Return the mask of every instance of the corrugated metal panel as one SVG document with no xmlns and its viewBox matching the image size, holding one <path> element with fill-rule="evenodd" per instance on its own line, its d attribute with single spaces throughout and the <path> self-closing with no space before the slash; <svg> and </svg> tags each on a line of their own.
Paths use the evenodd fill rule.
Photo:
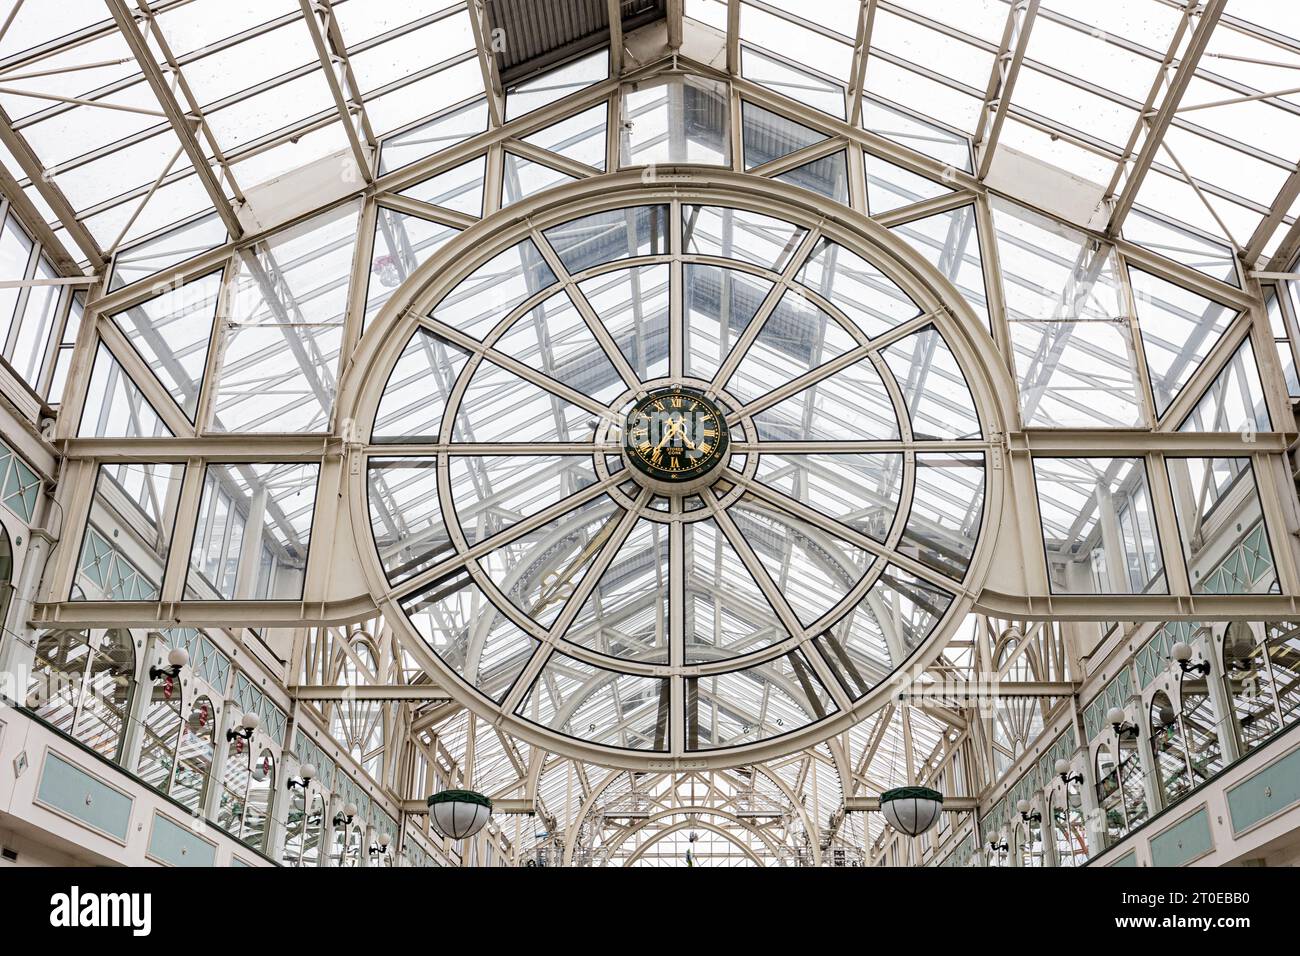
<svg viewBox="0 0 1300 956">
<path fill-rule="evenodd" d="M 491 29 L 504 31 L 504 49 L 497 53 L 498 65 L 503 83 L 510 84 L 607 43 L 609 32 L 608 7 L 606 0 L 487 0 L 487 14 Z M 624 31 L 631 30 L 666 15 L 666 0 L 621 0 Z"/>
</svg>

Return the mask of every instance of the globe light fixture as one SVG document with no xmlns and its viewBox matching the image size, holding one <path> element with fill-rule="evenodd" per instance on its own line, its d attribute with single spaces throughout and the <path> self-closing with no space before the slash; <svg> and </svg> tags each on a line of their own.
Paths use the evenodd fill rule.
<svg viewBox="0 0 1300 956">
<path fill-rule="evenodd" d="M 1192 663 L 1194 651 L 1191 645 L 1185 642 L 1177 642 L 1171 647 L 1170 654 L 1171 660 L 1177 664 L 1183 674 L 1195 672 L 1203 676 L 1207 676 L 1210 670 L 1209 661 L 1200 661 L 1196 663 Z"/>
<path fill-rule="evenodd" d="M 238 739 L 245 741 L 249 740 L 260 724 L 260 719 L 256 713 L 247 712 L 242 715 L 238 729 L 232 728 L 227 730 L 226 737 L 228 742 Z"/>
<path fill-rule="evenodd" d="M 1071 782 L 1080 785 L 1083 783 L 1083 775 L 1077 772 L 1071 773 L 1071 763 L 1067 760 L 1063 758 L 1058 758 L 1055 763 L 1055 771 L 1062 781 L 1067 787 Z"/>
<path fill-rule="evenodd" d="M 1117 736 L 1121 738 L 1137 736 L 1138 730 L 1136 725 L 1128 721 L 1126 712 L 1122 707 L 1114 706 L 1107 711 L 1106 720 L 1113 728 Z"/>
<path fill-rule="evenodd" d="M 316 775 L 316 768 L 314 764 L 308 763 L 304 763 L 299 767 L 300 778 L 289 778 L 287 782 L 287 786 L 290 790 L 296 787 L 300 787 L 305 790 L 310 782 Z"/>
<path fill-rule="evenodd" d="M 910 786 L 888 790 L 880 795 L 880 808 L 890 825 L 899 831 L 914 837 L 930 829 L 935 825 L 942 810 L 943 797 L 940 792 L 926 787 Z"/>
<path fill-rule="evenodd" d="M 492 812 L 492 802 L 488 797 L 474 791 L 458 789 L 448 789 L 429 796 L 427 802 L 432 823 L 437 831 L 445 837 L 456 840 L 466 839 L 478 833 L 486 823 Z"/>
<path fill-rule="evenodd" d="M 154 666 L 150 668 L 150 681 L 156 681 L 164 677 L 174 679 L 179 676 L 182 669 L 189 664 L 189 655 L 186 649 L 182 647 L 177 647 L 170 650 L 167 656 L 168 666 L 164 667 Z"/>
</svg>

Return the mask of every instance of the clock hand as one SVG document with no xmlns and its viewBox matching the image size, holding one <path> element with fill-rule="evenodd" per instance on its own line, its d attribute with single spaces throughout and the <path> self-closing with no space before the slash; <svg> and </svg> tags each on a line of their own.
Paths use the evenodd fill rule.
<svg viewBox="0 0 1300 956">
<path fill-rule="evenodd" d="M 669 418 L 668 422 L 669 428 L 666 430 L 656 448 L 662 448 L 667 441 L 675 435 L 678 427 L 678 421 Z"/>
</svg>

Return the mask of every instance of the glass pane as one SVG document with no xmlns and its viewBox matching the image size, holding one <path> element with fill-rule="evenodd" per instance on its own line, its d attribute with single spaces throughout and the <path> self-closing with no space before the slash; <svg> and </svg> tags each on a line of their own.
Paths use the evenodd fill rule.
<svg viewBox="0 0 1300 956">
<path fill-rule="evenodd" d="M 165 287 L 163 292 L 129 309 L 112 314 L 111 318 L 192 422 L 197 409 L 223 274 L 219 272 L 179 285 Z"/>
<path fill-rule="evenodd" d="M 760 458 L 756 476 L 759 481 L 818 511 L 879 541 L 884 541 L 893 522 L 900 501 L 903 465 L 902 455 L 893 454 L 825 454 L 781 455 L 768 453 Z"/>
<path fill-rule="evenodd" d="M 935 328 L 928 327 L 888 347 L 883 354 L 902 392 L 910 415 L 914 439 L 943 439 L 980 438 L 981 430 L 973 400 L 963 374 L 947 344 Z"/>
<path fill-rule="evenodd" d="M 445 244 L 460 233 L 459 229 L 422 218 L 382 207 L 378 207 L 368 282 L 363 330 L 401 284 L 407 280 L 415 269 L 435 253 Z"/>
<path fill-rule="evenodd" d="M 471 546 L 531 516 L 575 495 L 596 482 L 597 478 L 590 455 L 505 455 L 501 456 L 452 456 L 449 465 L 451 493 L 456 511 L 455 519 Z"/>
<path fill-rule="evenodd" d="M 807 72 L 788 65 L 749 46 L 742 46 L 741 74 L 750 80 L 842 120 L 846 118 L 845 109 L 845 93 L 842 86 Z"/>
<path fill-rule="evenodd" d="M 879 335 L 920 313 L 919 308 L 895 283 L 865 259 L 829 239 L 822 239 L 795 277 L 797 281 L 827 299 L 847 315 L 869 337 Z"/>
<path fill-rule="evenodd" d="M 773 282 L 736 270 L 701 264 L 687 264 L 684 268 L 684 296 L 685 370 L 687 375 L 706 380 L 711 380 L 737 340 L 748 326 L 773 287 Z"/>
<path fill-rule="evenodd" d="M 749 102 L 742 102 L 742 129 L 744 149 L 744 165 L 747 170 L 767 163 L 828 139 L 828 134 L 811 128 Z"/>
<path fill-rule="evenodd" d="M 556 277 L 531 240 L 525 239 L 482 265 L 456 285 L 433 309 L 433 318 L 477 338 L 482 338 L 501 320 L 529 297 L 556 283 Z"/>
<path fill-rule="evenodd" d="M 744 210 L 707 206 L 688 206 L 683 206 L 683 249 L 688 253 L 736 259 L 752 263 L 778 272 L 782 270 L 801 242 L 806 232 L 803 228 L 775 218 Z"/>
<path fill-rule="evenodd" d="M 603 403 L 611 401 L 626 388 L 626 384 L 566 292 L 560 291 L 520 317 L 494 345 L 495 349 L 564 384 Z M 608 276 L 588 282 L 608 282 Z M 629 348 L 636 346 L 634 340 L 627 343 Z"/>
<path fill-rule="evenodd" d="M 1136 458 L 1092 459 L 1060 459 L 1034 458 L 1034 471 L 1051 587 L 1054 593 L 1079 594 L 1102 593 L 1167 593 L 1144 462 Z"/>
<path fill-rule="evenodd" d="M 1245 458 L 1168 458 L 1167 463 L 1181 538 L 1192 587 L 1194 593 L 1232 594 L 1247 593 L 1278 593 L 1278 583 L 1251 461 Z"/>
<path fill-rule="evenodd" d="M 662 264 L 606 273 L 582 282 L 578 286 L 612 337 L 635 374 L 643 381 L 668 375 L 669 345 L 669 299 L 670 265 Z"/>
<path fill-rule="evenodd" d="M 907 522 L 899 546 L 900 552 L 959 580 L 965 577 L 982 519 L 984 488 L 984 460 L 982 454 L 917 453 L 915 488 Z"/>
<path fill-rule="evenodd" d="M 848 174 L 846 153 L 838 152 L 803 165 L 774 177 L 775 180 L 792 184 L 819 194 L 844 205 L 849 205 Z"/>
<path fill-rule="evenodd" d="M 209 464 L 206 470 L 185 592 L 188 599 L 298 600 L 302 595 L 314 511 L 319 465 L 314 463 L 250 464 Z"/>
<path fill-rule="evenodd" d="M 794 652 L 745 669 L 712 676 L 686 679 L 686 729 L 688 750 L 704 750 L 737 746 L 784 735 L 833 713 L 836 709 L 824 687 L 801 654 Z"/>
<path fill-rule="evenodd" d="M 729 510 L 737 528 L 755 553 L 773 582 L 805 626 L 811 625 L 836 605 L 862 576 L 872 562 L 872 556 L 830 532 L 747 494 Z"/>
<path fill-rule="evenodd" d="M 663 254 L 668 252 L 668 207 L 663 205 L 634 207 L 595 214 L 570 221 L 546 230 L 544 235 L 571 274 L 617 259 Z"/>
<path fill-rule="evenodd" d="M 619 673 L 589 664 L 554 651 L 518 711 L 521 717 L 569 736 L 600 745 L 633 750 L 667 750 L 669 698 L 667 679 Z"/>
<path fill-rule="evenodd" d="M 432 650 L 468 684 L 487 696 L 501 702 L 539 644 L 503 617 L 463 571 L 448 581 L 442 581 L 404 600 L 401 605 L 418 632 Z"/>
<path fill-rule="evenodd" d="M 479 157 L 403 189 L 399 194 L 406 197 L 474 216 L 480 216 L 482 212 L 486 157 Z"/>
<path fill-rule="evenodd" d="M 648 663 L 666 664 L 669 660 L 669 525 L 640 518 L 566 632 L 566 640 L 609 656 Z"/>
<path fill-rule="evenodd" d="M 626 87 L 623 93 L 620 134 L 620 163 L 623 167 L 677 164 L 730 165 L 730 100 L 728 84 L 695 76 L 680 76 L 639 84 L 636 88 Z"/>
<path fill-rule="evenodd" d="M 754 419 L 762 441 L 854 441 L 893 440 L 900 436 L 899 425 L 893 404 L 871 359 L 865 358 L 760 412 Z"/>
<path fill-rule="evenodd" d="M 859 343 L 827 313 L 795 290 L 788 290 L 765 322 L 726 385 L 728 392 L 747 403 L 783 384 L 796 378 L 857 347 Z"/>
<path fill-rule="evenodd" d="M 890 564 L 859 604 L 833 628 L 816 638 L 817 647 L 846 690 L 854 699 L 860 698 L 883 680 L 927 639 L 954 599 L 951 594 Z"/>
<path fill-rule="evenodd" d="M 1237 317 L 1228 307 L 1148 273 L 1129 268 L 1135 303 L 1157 414 L 1162 416 L 1232 322 Z"/>
<path fill-rule="evenodd" d="M 1221 432 L 1236 431 L 1248 436 L 1258 431 L 1268 431 L 1271 427 L 1258 369 L 1250 339 L 1246 338 L 1182 425 L 1179 431 Z"/>
<path fill-rule="evenodd" d="M 442 515 L 437 486 L 437 460 L 431 458 L 371 458 L 368 467 L 368 496 L 373 534 L 381 563 L 390 582 L 396 583 L 424 570 L 451 555 L 452 549 Z"/>
<path fill-rule="evenodd" d="M 788 636 L 777 620 L 764 594 L 722 531 L 711 518 L 684 525 L 685 660 L 688 664 L 701 663 L 742 655 L 783 640 Z"/>
<path fill-rule="evenodd" d="M 447 398 L 456 380 L 468 359 L 468 354 L 423 328 L 417 328 L 400 355 L 390 376 L 377 411 L 372 437 L 375 442 L 405 440 L 431 443 L 437 441 Z"/>
</svg>

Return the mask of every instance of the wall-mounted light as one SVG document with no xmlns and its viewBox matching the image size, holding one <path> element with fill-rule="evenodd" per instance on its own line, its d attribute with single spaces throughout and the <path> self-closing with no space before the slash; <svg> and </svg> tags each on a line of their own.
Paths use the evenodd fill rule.
<svg viewBox="0 0 1300 956">
<path fill-rule="evenodd" d="M 1177 642 L 1171 648 L 1170 657 L 1179 667 L 1183 674 L 1196 673 L 1204 677 L 1210 673 L 1210 663 L 1206 659 L 1192 664 L 1194 651 L 1190 644 L 1183 642 Z"/>
<path fill-rule="evenodd" d="M 1062 757 L 1055 762 L 1055 770 L 1062 782 L 1068 786 L 1071 783 L 1082 785 L 1084 781 L 1082 774 L 1078 772 L 1071 773 L 1071 763 Z"/>
<path fill-rule="evenodd" d="M 299 767 L 300 778 L 289 777 L 287 784 L 287 788 L 291 790 L 296 787 L 301 787 L 305 791 L 311 780 L 315 778 L 316 774 L 316 768 L 314 764 L 308 763 L 304 763 Z"/>
<path fill-rule="evenodd" d="M 372 843 L 369 849 L 369 855 L 373 858 L 377 858 L 388 854 L 391 838 L 388 833 L 384 832 L 379 835 L 376 843 Z"/>
<path fill-rule="evenodd" d="M 1041 823 L 1041 816 L 1040 812 L 1032 808 L 1032 805 L 1028 799 L 1021 799 L 1017 804 L 1017 809 L 1020 814 L 1022 820 L 1027 823 L 1032 822 L 1037 823 Z"/>
<path fill-rule="evenodd" d="M 1009 851 L 1009 845 L 1004 838 L 1002 842 L 991 841 L 988 845 L 990 853 L 1005 853 Z"/>
<path fill-rule="evenodd" d="M 333 821 L 333 826 L 338 827 L 350 825 L 358 811 L 355 805 L 349 803 L 343 807 L 341 811 L 334 816 Z"/>
<path fill-rule="evenodd" d="M 1111 725 L 1118 737 L 1122 739 L 1126 737 L 1135 738 L 1139 735 L 1137 725 L 1127 720 L 1127 714 L 1123 708 L 1116 706 L 1108 710 L 1106 716 L 1107 723 Z"/>
<path fill-rule="evenodd" d="M 173 680 L 179 676 L 182 669 L 189 664 L 189 655 L 185 648 L 179 647 L 170 650 L 167 657 L 168 667 L 151 666 L 149 674 L 151 682 L 156 682 L 160 679 L 165 678 Z"/>
<path fill-rule="evenodd" d="M 238 729 L 227 729 L 226 738 L 228 742 L 237 740 L 244 741 L 249 741 L 259 725 L 260 720 L 257 714 L 250 712 L 245 712 L 241 718 Z"/>
</svg>

